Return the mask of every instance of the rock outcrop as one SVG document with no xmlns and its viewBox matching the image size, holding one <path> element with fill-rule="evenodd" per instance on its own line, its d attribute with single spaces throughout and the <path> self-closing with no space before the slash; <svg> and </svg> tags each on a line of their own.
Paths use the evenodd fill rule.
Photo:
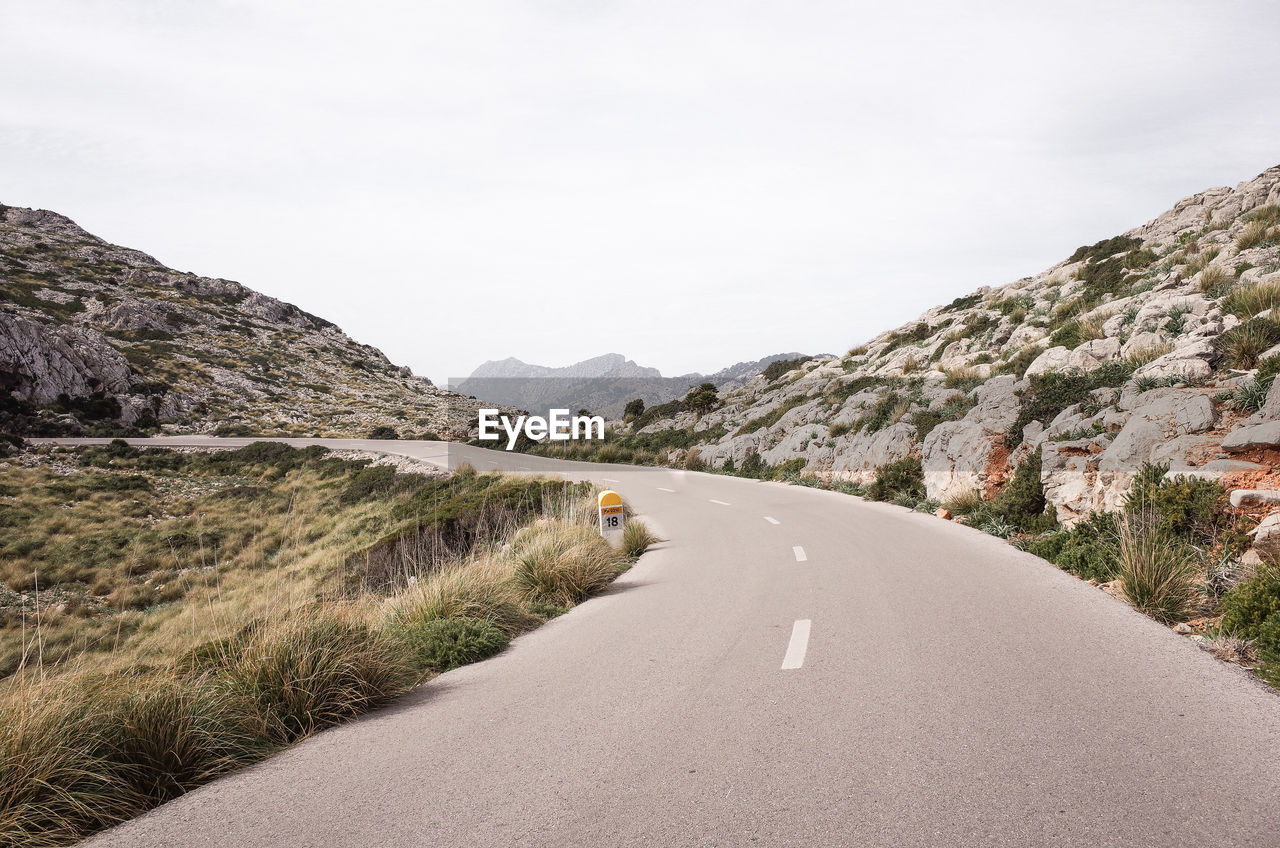
<svg viewBox="0 0 1280 848">
<path fill-rule="evenodd" d="M 464 436 L 476 423 L 475 401 L 440 389 L 389 362 L 379 350 L 350 340 L 336 325 L 235 282 L 173 271 L 145 253 L 113 245 L 94 237 L 63 216 L 47 211 L 0 206 L 0 428 L 42 433 L 102 432 L 131 425 L 168 431 L 362 436 L 375 427 L 391 427 L 402 433 Z"/>
</svg>

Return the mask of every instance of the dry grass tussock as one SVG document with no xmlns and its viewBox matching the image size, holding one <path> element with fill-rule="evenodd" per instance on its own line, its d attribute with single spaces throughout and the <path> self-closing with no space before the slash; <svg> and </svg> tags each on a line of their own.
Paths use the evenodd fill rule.
<svg viewBox="0 0 1280 848">
<path fill-rule="evenodd" d="M 1138 513 L 1126 515 L 1118 525 L 1118 572 L 1125 598 L 1139 610 L 1163 623 L 1184 620 L 1194 609 L 1202 594 L 1196 577 L 1201 572 L 1199 552 L 1185 541 L 1162 529 L 1157 514 Z"/>
<path fill-rule="evenodd" d="M 91 569 L 103 580 L 152 586 L 156 574 L 114 562 L 122 549 L 134 563 L 159 559 L 165 583 L 185 579 L 184 591 L 169 600 L 115 610 L 81 589 L 80 613 L 56 609 L 49 599 L 72 598 L 72 583 L 40 583 L 41 599 L 3 587 L 0 602 L 25 597 L 17 625 L 3 630 L 21 656 L 0 685 L 0 847 L 63 845 L 129 817 L 330 725 L 344 722 L 397 696 L 428 676 L 499 652 L 509 639 L 597 592 L 630 564 L 625 555 L 608 547 L 593 530 L 594 493 L 581 486 L 474 474 L 446 481 L 400 480 L 284 454 L 275 467 L 233 467 L 233 484 L 207 469 L 156 475 L 153 468 L 88 473 L 146 477 L 147 489 L 134 481 L 128 498 L 103 495 L 102 480 L 93 479 L 85 498 L 102 509 L 80 511 L 80 503 L 43 515 L 69 495 L 48 485 L 78 485 L 79 472 L 57 482 L 34 470 L 28 497 L 17 496 L 23 532 L 42 541 L 28 552 L 29 561 L 46 563 L 60 536 L 89 554 L 61 555 L 55 565 Z M 422 559 L 397 559 L 397 567 L 417 570 L 376 584 L 352 564 L 365 562 L 362 550 L 387 550 L 387 531 L 413 534 Z M 201 520 L 199 532 L 177 538 L 166 520 L 130 526 L 131 509 Z M 118 532 L 122 523 L 131 538 L 94 560 L 103 535 Z M 103 632 L 100 642 L 76 645 L 89 624 Z M 232 487 L 254 489 L 251 504 L 235 502 Z M 58 634 L 65 624 L 77 635 L 68 641 Z M 164 562 L 164 542 L 171 542 L 171 563 Z M 182 499 L 164 494 L 178 486 Z M 40 651 L 53 644 L 56 657 Z"/>
</svg>

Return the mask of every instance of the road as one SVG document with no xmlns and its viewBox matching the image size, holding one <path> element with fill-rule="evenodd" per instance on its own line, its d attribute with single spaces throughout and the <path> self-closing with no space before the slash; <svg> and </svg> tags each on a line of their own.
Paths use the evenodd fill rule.
<svg viewBox="0 0 1280 848">
<path fill-rule="evenodd" d="M 706 474 L 575 464 L 567 472 L 615 487 L 666 538 L 607 592 L 524 637 L 496 658 L 442 675 L 376 715 L 325 732 L 262 764 L 229 776 L 89 841 L 90 846 L 629 846 L 1280 846 L 1280 697 L 1239 669 L 1218 662 L 1185 639 L 1084 583 L 983 533 L 906 510 L 822 491 Z M 557 470 L 554 460 L 429 443 L 328 443 L 390 450 L 444 464 L 465 459 L 479 469 Z"/>
</svg>

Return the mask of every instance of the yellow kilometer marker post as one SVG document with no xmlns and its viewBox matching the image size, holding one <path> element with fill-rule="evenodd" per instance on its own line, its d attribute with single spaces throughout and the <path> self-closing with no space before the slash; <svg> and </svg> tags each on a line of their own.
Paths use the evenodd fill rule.
<svg viewBox="0 0 1280 848">
<path fill-rule="evenodd" d="M 619 494 L 611 490 L 605 490 L 598 494 L 599 529 L 602 536 L 614 547 L 619 547 L 621 543 L 625 520 L 623 502 Z"/>
</svg>

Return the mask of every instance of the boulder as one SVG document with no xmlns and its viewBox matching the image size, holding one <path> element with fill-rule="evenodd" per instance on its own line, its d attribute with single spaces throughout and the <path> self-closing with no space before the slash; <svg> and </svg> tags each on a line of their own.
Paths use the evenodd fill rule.
<svg viewBox="0 0 1280 848">
<path fill-rule="evenodd" d="M 921 448 L 923 471 L 928 498 L 942 500 L 984 487 L 990 474 L 1007 472 L 1007 450 L 1004 445 L 1005 435 L 1017 418 L 1021 403 L 1016 391 L 1023 385 L 1013 375 L 1004 375 L 989 380 L 975 390 L 977 403 L 961 420 L 939 424 L 926 436 Z"/>
<path fill-rule="evenodd" d="M 1210 461 L 1201 467 L 1190 466 L 1183 463 L 1172 464 L 1169 470 L 1165 475 L 1165 479 L 1171 481 L 1181 478 L 1205 480 L 1217 482 L 1227 475 L 1236 473 L 1267 470 L 1267 466 L 1250 462 L 1226 459 Z"/>
<path fill-rule="evenodd" d="M 915 450 L 915 426 L 900 422 L 875 433 L 859 433 L 847 440 L 838 441 L 831 457 L 830 473 L 833 479 L 845 479 L 865 483 L 873 482 L 878 467 L 909 457 Z"/>
<path fill-rule="evenodd" d="M 1141 367 L 1134 374 L 1134 378 L 1149 377 L 1160 378 L 1174 376 L 1193 382 L 1204 380 L 1212 373 L 1212 363 L 1218 354 L 1214 343 L 1206 338 L 1189 342 Z"/>
<path fill-rule="evenodd" d="M 1094 509 L 1114 510 L 1122 506 L 1133 479 L 1144 463 L 1157 459 L 1157 452 L 1167 442 L 1181 436 L 1203 432 L 1212 428 L 1217 418 L 1211 399 L 1197 390 L 1159 389 L 1143 393 L 1129 418 L 1099 459 L 1091 498 Z"/>
<path fill-rule="evenodd" d="M 1260 424 L 1242 427 L 1228 434 L 1222 443 L 1222 450 L 1229 452 L 1240 452 L 1258 448 L 1268 448 L 1280 445 L 1280 419 Z M 1269 394 L 1268 401 L 1271 399 Z"/>
<path fill-rule="evenodd" d="M 1280 491 L 1274 490 L 1244 489 L 1237 489 L 1230 492 L 1230 504 L 1236 508 L 1244 508 L 1256 506 L 1267 506 L 1280 504 Z"/>
</svg>

